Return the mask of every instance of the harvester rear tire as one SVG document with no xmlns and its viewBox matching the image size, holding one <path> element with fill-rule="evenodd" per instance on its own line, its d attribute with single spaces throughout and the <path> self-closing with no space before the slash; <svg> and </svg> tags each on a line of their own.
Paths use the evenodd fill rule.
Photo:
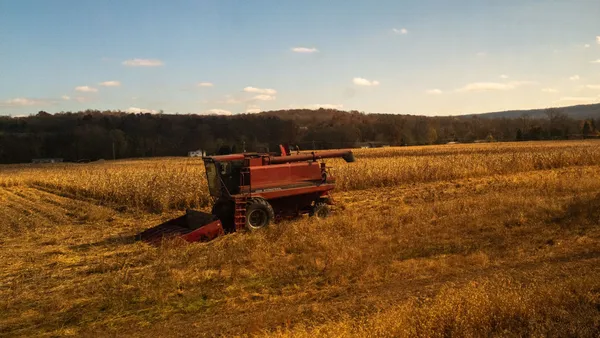
<svg viewBox="0 0 600 338">
<path fill-rule="evenodd" d="M 316 202 L 314 206 L 312 208 L 309 214 L 309 216 L 318 218 L 323 219 L 328 217 L 330 213 L 330 209 L 328 205 L 326 203 L 322 202 Z"/>
<path fill-rule="evenodd" d="M 272 207 L 269 202 L 262 198 L 250 198 L 247 203 L 246 210 L 246 228 L 250 231 L 254 231 L 263 228 L 267 227 L 275 218 L 274 211 Z"/>
</svg>

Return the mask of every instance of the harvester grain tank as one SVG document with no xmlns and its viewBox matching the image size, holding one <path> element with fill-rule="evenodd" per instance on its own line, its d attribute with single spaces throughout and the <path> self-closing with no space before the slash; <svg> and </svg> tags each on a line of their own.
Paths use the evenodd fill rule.
<svg viewBox="0 0 600 338">
<path fill-rule="evenodd" d="M 246 153 L 203 157 L 209 191 L 214 200 L 211 214 L 193 210 L 187 210 L 185 215 L 154 227 L 139 234 L 140 239 L 149 242 L 159 241 L 166 237 L 177 236 L 190 242 L 211 240 L 223 234 L 244 230 L 255 231 L 281 219 L 305 214 L 322 218 L 327 217 L 333 202 L 330 193 L 335 187 L 335 179 L 322 159 L 331 158 L 342 158 L 347 162 L 355 162 L 352 150 L 334 150 L 292 154 L 284 147 L 280 147 L 282 151 L 279 156 L 265 153 Z"/>
</svg>

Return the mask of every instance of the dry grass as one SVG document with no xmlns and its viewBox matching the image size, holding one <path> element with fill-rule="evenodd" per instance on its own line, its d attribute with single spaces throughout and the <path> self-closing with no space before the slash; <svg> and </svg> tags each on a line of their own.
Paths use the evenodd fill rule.
<svg viewBox="0 0 600 338">
<path fill-rule="evenodd" d="M 338 179 L 339 190 L 357 190 L 376 187 L 383 187 L 495 175 L 577 166 L 600 165 L 599 141 L 563 141 L 559 142 L 525 142 L 515 143 L 404 147 L 355 150 L 357 162 L 349 164 L 340 159 L 328 161 Z M 186 208 L 208 207 L 211 201 L 205 181 L 204 167 L 200 159 L 169 158 L 156 160 L 115 161 L 86 164 L 24 165 L 6 166 L 0 173 L 0 187 L 5 187 L 25 184 L 39 187 L 51 192 L 79 199 L 89 199 L 106 205 L 131 207 L 157 213 L 171 209 L 182 210 Z"/>
<path fill-rule="evenodd" d="M 0 174 L 0 186 L 11 186 L 25 184 L 38 187 L 48 191 L 78 199 L 90 199 L 100 203 L 112 206 L 125 206 L 155 212 L 162 212 L 169 209 L 179 209 L 205 207 L 211 202 L 205 182 L 204 166 L 201 159 L 162 159 L 154 160 L 121 161 L 80 164 L 30 165 L 18 167 L 14 166 L 9 170 Z"/>
<path fill-rule="evenodd" d="M 445 147 L 359 150 L 357 163 L 337 167 L 343 188 L 336 193 L 337 215 L 321 222 L 308 219 L 281 224 L 257 233 L 229 235 L 209 243 L 187 245 L 175 241 L 156 248 L 132 241 L 131 235 L 178 213 L 169 211 L 159 215 L 144 212 L 157 206 L 140 198 L 146 190 L 139 185 L 145 177 L 157 177 L 158 182 L 170 182 L 171 188 L 191 192 L 187 200 L 204 206 L 190 179 L 202 186 L 204 177 L 186 177 L 204 172 L 186 160 L 128 161 L 80 166 L 10 167 L 16 184 L 5 184 L 0 190 L 0 296 L 0 335 L 20 336 L 43 335 L 119 336 L 234 335 L 313 336 L 599 336 L 600 327 L 600 167 L 595 161 L 600 145 L 591 141 L 530 144 L 498 144 L 454 147 L 457 159 L 446 158 Z M 177 209 L 181 195 L 155 193 L 151 199 L 163 201 L 159 209 Z M 548 165 L 537 167 L 504 160 L 514 154 Z M 418 173 L 419 161 L 428 159 L 434 174 Z M 412 170 L 414 179 L 405 183 L 395 176 Z M 376 165 L 371 173 L 359 165 L 366 161 Z M 384 172 L 388 188 L 374 178 Z M 110 207 L 131 206 L 121 213 Z M 83 183 L 93 176 L 97 185 Z M 353 164 L 364 171 L 349 171 Z M 3 169 L 0 182 L 8 182 Z M 118 190 L 122 195 L 103 196 Z"/>
</svg>

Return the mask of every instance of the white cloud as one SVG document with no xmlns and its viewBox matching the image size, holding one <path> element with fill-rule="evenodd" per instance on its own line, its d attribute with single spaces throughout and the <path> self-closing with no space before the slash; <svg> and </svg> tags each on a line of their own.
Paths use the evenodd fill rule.
<svg viewBox="0 0 600 338">
<path fill-rule="evenodd" d="M 499 76 L 501 79 L 507 79 L 510 77 L 504 74 L 503 74 Z"/>
<path fill-rule="evenodd" d="M 401 35 L 405 35 L 408 34 L 408 30 L 406 28 L 396 29 L 398 28 L 393 28 L 392 31 L 393 33 Z"/>
<path fill-rule="evenodd" d="M 496 91 L 502 91 L 515 89 L 521 86 L 534 83 L 530 81 L 511 81 L 509 82 L 498 83 L 494 82 L 480 82 L 472 83 L 468 84 L 461 88 L 457 89 L 458 92 L 473 92 Z"/>
<path fill-rule="evenodd" d="M 89 99 L 85 97 L 81 97 L 81 96 L 79 97 L 75 97 L 74 100 L 79 103 L 84 103 L 89 101 Z"/>
<path fill-rule="evenodd" d="M 586 44 L 582 47 L 587 48 L 591 47 L 590 46 L 590 44 Z"/>
<path fill-rule="evenodd" d="M 196 85 L 199 87 L 213 87 L 214 85 L 213 83 L 209 82 L 201 82 Z"/>
<path fill-rule="evenodd" d="M 476 56 L 481 57 L 487 56 L 487 53 L 485 52 L 478 52 L 476 55 Z"/>
<path fill-rule="evenodd" d="M 374 80 L 373 81 L 365 79 L 365 78 L 356 77 L 353 79 L 353 83 L 356 85 L 365 86 L 376 86 L 380 84 L 378 81 Z"/>
<path fill-rule="evenodd" d="M 269 95 L 265 94 L 261 94 L 253 97 L 253 100 L 266 101 L 271 101 L 276 99 L 276 97 L 274 96 Z"/>
<path fill-rule="evenodd" d="M 540 91 L 547 93 L 558 93 L 558 90 L 553 88 L 544 88 Z"/>
<path fill-rule="evenodd" d="M 574 81 L 576 81 L 580 79 L 579 75 L 574 75 L 570 77 L 569 76 L 569 80 Z"/>
<path fill-rule="evenodd" d="M 596 64 L 600 64 L 600 59 L 596 59 L 598 60 L 590 61 L 590 63 Z"/>
<path fill-rule="evenodd" d="M 125 112 L 130 113 L 144 113 L 157 114 L 159 111 L 151 109 L 141 108 L 135 107 L 131 107 L 127 109 L 126 108 Z"/>
<path fill-rule="evenodd" d="M 439 89 L 431 89 L 426 91 L 427 94 L 438 95 L 443 93 L 443 91 Z"/>
<path fill-rule="evenodd" d="M 259 106 L 255 105 L 249 105 L 246 110 L 245 113 L 250 114 L 260 113 L 262 111 Z"/>
<path fill-rule="evenodd" d="M 245 92 L 261 94 L 274 95 L 278 92 L 277 91 L 273 89 L 266 89 L 253 87 L 249 86 L 250 87 L 246 87 L 243 89 Z"/>
<path fill-rule="evenodd" d="M 206 111 L 205 110 L 204 114 L 213 115 L 233 115 L 231 111 L 220 109 L 211 109 Z"/>
<path fill-rule="evenodd" d="M 95 88 L 88 86 L 79 86 L 75 88 L 75 91 L 82 92 L 95 92 L 99 91 Z"/>
<path fill-rule="evenodd" d="M 137 67 L 155 67 L 164 65 L 163 61 L 156 59 L 141 59 L 135 58 L 137 59 L 133 59 L 127 60 L 122 62 L 122 64 L 126 66 Z"/>
<path fill-rule="evenodd" d="M 65 95 L 64 94 L 61 98 L 66 101 L 70 100 L 71 99 L 70 96 Z"/>
<path fill-rule="evenodd" d="M 45 100 L 26 98 L 12 98 L 14 99 L 9 99 L 4 101 L 0 101 L 0 106 L 3 107 L 9 107 L 30 106 L 35 106 L 51 104 L 52 102 Z"/>
<path fill-rule="evenodd" d="M 596 90 L 600 90 L 600 85 L 586 85 L 586 88 Z"/>
<path fill-rule="evenodd" d="M 321 108 L 326 109 L 335 109 L 339 110 L 343 109 L 343 105 L 341 104 L 310 104 L 303 107 L 306 109 L 316 110 Z"/>
<path fill-rule="evenodd" d="M 313 53 L 318 52 L 318 49 L 313 47 L 309 48 L 307 47 L 295 47 L 291 49 L 293 52 L 300 53 Z"/>
<path fill-rule="evenodd" d="M 559 99 L 559 102 L 580 103 L 591 103 L 600 102 L 600 97 L 563 97 Z"/>
<path fill-rule="evenodd" d="M 107 81 L 99 83 L 100 86 L 109 87 L 117 87 L 121 86 L 121 83 L 118 81 Z"/>
<path fill-rule="evenodd" d="M 596 41 L 599 45 L 600 43 L 600 36 L 596 36 Z"/>
</svg>

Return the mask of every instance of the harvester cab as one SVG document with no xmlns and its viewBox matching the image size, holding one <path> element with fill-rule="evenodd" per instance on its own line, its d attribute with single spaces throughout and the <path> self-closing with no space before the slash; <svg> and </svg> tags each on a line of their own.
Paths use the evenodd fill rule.
<svg viewBox="0 0 600 338">
<path fill-rule="evenodd" d="M 210 214 L 194 210 L 187 210 L 185 215 L 142 232 L 138 237 L 142 240 L 149 242 L 161 241 L 164 237 L 177 236 L 191 242 L 210 240 L 222 234 L 245 230 L 253 231 L 267 226 L 272 223 L 284 218 L 296 217 L 305 214 L 321 218 L 327 217 L 330 211 L 329 206 L 334 203 L 329 193 L 335 188 L 335 179 L 330 173 L 324 161 L 318 161 L 328 158 L 342 158 L 347 162 L 354 162 L 353 152 L 349 150 L 333 150 L 317 152 L 291 153 L 287 147 L 281 146 L 281 155 L 265 153 L 244 153 L 203 157 L 208 189 L 214 201 Z"/>
</svg>

